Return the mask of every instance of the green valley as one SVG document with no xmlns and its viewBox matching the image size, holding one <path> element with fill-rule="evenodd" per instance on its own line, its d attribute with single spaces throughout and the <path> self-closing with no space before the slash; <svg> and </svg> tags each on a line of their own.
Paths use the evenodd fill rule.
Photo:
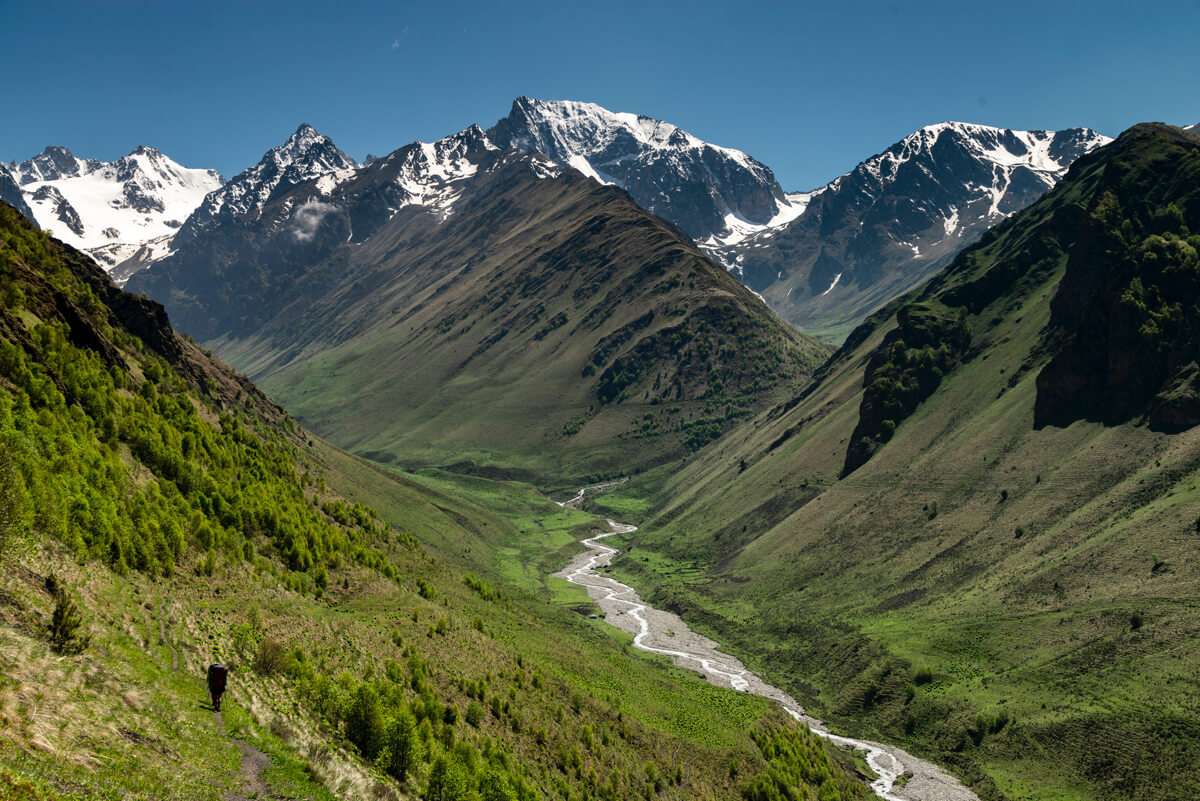
<svg viewBox="0 0 1200 801">
<path fill-rule="evenodd" d="M 16 2 L 0 10 L 0 47 L 10 64 L 0 156 L 0 801 L 1197 801 L 1200 797 L 1200 134 L 1192 76 L 1200 0 L 1143 4 L 548 2 Z"/>
</svg>

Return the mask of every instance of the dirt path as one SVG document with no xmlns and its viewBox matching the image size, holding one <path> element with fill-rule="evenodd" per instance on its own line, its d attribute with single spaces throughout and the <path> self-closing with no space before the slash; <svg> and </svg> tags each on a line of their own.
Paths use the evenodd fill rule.
<svg viewBox="0 0 1200 801">
<path fill-rule="evenodd" d="M 242 772 L 242 785 L 241 792 L 229 791 L 224 795 L 224 801 L 250 801 L 250 799 L 266 799 L 273 796 L 273 792 L 268 784 L 262 779 L 262 772 L 271 766 L 269 756 L 239 738 L 234 740 L 242 756 L 241 768 Z"/>
<path fill-rule="evenodd" d="M 892 746 L 835 735 L 820 721 L 805 714 L 803 708 L 785 692 L 764 682 L 734 657 L 721 652 L 717 643 L 690 630 L 677 615 L 652 608 L 643 602 L 632 588 L 597 572 L 597 568 L 609 565 L 619 551 L 597 541 L 613 535 L 636 531 L 636 527 L 609 521 L 611 531 L 581 541 L 589 550 L 577 555 L 568 566 L 554 575 L 584 587 L 605 613 L 607 622 L 633 635 L 635 647 L 651 652 L 671 656 L 678 665 L 701 672 L 714 684 L 760 695 L 778 701 L 788 714 L 835 744 L 866 752 L 868 764 L 879 778 L 870 785 L 877 796 L 888 801 L 978 801 L 978 797 L 956 779 L 933 764 Z M 896 780 L 906 772 L 911 775 L 904 787 L 895 787 Z"/>
<path fill-rule="evenodd" d="M 240 738 L 232 738 L 241 755 L 241 790 L 228 790 L 223 797 L 224 801 L 259 801 L 273 797 L 272 789 L 262 778 L 263 771 L 270 767 L 270 758 L 264 753 Z M 225 728 L 222 715 L 219 711 L 213 711 L 213 717 L 223 732 Z"/>
</svg>

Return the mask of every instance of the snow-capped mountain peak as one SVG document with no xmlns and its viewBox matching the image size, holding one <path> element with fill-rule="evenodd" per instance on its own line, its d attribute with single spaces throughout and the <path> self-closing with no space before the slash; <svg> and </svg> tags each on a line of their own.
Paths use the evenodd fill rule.
<svg viewBox="0 0 1200 801">
<path fill-rule="evenodd" d="M 878 156 L 863 163 L 862 167 L 880 180 L 892 179 L 905 164 L 918 159 L 937 160 L 969 155 L 982 164 L 989 164 L 1006 171 L 1022 167 L 1038 175 L 1047 187 L 1052 186 L 1077 157 L 1112 140 L 1089 129 L 1078 128 L 1059 131 L 1005 129 L 962 122 L 942 122 L 921 128 Z"/>
<path fill-rule="evenodd" d="M 150 241 L 172 236 L 205 195 L 223 184 L 217 171 L 185 168 L 152 147 L 140 146 L 114 162 L 78 158 L 63 146 L 50 146 L 34 157 L 11 167 L 36 223 L 66 243 L 88 252 L 108 269 Z"/>
<path fill-rule="evenodd" d="M 77 158 L 65 146 L 51 145 L 35 156 L 22 162 L 12 164 L 12 170 L 16 179 L 22 186 L 37 182 L 53 181 L 76 176 L 88 171 L 89 165 L 93 166 L 100 163 L 94 160 L 85 161 Z"/>
<path fill-rule="evenodd" d="M 276 194 L 306 181 L 331 175 L 344 179 L 359 167 L 355 161 L 337 148 L 330 138 L 304 123 L 282 144 L 267 151 L 257 164 L 238 174 L 218 190 L 209 194 L 186 222 L 179 235 L 186 240 L 213 226 L 219 219 L 231 219 L 258 212 Z M 332 191 L 332 185 L 322 187 L 323 194 Z"/>
<path fill-rule="evenodd" d="M 614 184 L 628 191 L 642 206 L 677 223 L 695 238 L 733 237 L 748 226 L 756 229 L 782 217 L 794 217 L 795 200 L 784 195 L 771 170 L 741 151 L 709 144 L 672 124 L 637 114 L 610 111 L 596 104 L 573 101 L 549 101 L 520 97 L 515 100 L 509 115 L 488 131 L 488 135 L 499 147 L 538 152 L 563 165 L 575 169 L 603 183 Z"/>
<path fill-rule="evenodd" d="M 845 330 L 878 306 L 932 276 L 992 225 L 1033 203 L 1057 183 L 1077 158 L 1111 140 L 1087 128 L 1021 131 L 960 122 L 942 122 L 920 128 L 811 195 L 803 212 L 786 225 L 755 232 L 732 244 L 712 240 L 701 243 L 708 253 L 735 271 L 750 288 L 760 291 L 785 319 L 808 330 Z"/>
</svg>

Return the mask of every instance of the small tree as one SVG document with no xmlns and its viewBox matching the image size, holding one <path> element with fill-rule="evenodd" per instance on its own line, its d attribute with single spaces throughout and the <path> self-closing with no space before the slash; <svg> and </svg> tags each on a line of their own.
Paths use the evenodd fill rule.
<svg viewBox="0 0 1200 801">
<path fill-rule="evenodd" d="M 396 716 L 388 720 L 384 730 L 385 751 L 388 757 L 383 767 L 388 773 L 400 781 L 404 781 L 407 775 L 423 757 L 424 748 L 413 717 L 406 710 L 401 710 Z"/>
<path fill-rule="evenodd" d="M 63 592 L 59 592 L 49 628 L 49 632 L 51 647 L 59 654 L 78 653 L 87 647 L 89 637 L 78 632 L 83 622 L 73 601 Z"/>
<path fill-rule="evenodd" d="M 436 758 L 431 768 L 429 779 L 424 798 L 428 801 L 457 801 L 468 797 L 470 777 L 458 760 L 441 755 Z"/>
<path fill-rule="evenodd" d="M 505 775 L 495 768 L 490 768 L 481 776 L 479 783 L 479 791 L 483 801 L 516 801 L 517 795 Z"/>
<path fill-rule="evenodd" d="M 345 722 L 346 737 L 357 746 L 364 757 L 373 761 L 387 744 L 385 736 L 385 724 L 380 708 L 378 695 L 372 685 L 364 683 L 357 688 L 347 711 Z"/>
</svg>

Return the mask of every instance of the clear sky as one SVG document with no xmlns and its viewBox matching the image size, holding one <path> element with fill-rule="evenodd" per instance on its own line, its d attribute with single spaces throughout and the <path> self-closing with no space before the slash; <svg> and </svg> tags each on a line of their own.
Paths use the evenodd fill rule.
<svg viewBox="0 0 1200 801">
<path fill-rule="evenodd" d="M 1015 128 L 1090 126 L 1112 136 L 1139 120 L 1200 123 L 1200 0 L 1124 2 L 840 0 L 774 3 L 614 1 L 428 2 L 159 0 L 0 0 L 0 52 L 7 67 L 0 116 L 0 160 L 22 160 L 51 144 L 67 145 L 76 155 L 112 160 L 141 144 L 153 145 L 186 166 L 215 168 L 230 178 L 307 121 L 353 156 L 382 155 L 415 140 L 432 141 L 475 123 L 488 127 L 507 113 L 513 98 L 574 99 L 667 120 L 710 142 L 744 150 L 773 169 L 787 191 L 820 186 L 925 124 L 951 119 Z"/>
</svg>

